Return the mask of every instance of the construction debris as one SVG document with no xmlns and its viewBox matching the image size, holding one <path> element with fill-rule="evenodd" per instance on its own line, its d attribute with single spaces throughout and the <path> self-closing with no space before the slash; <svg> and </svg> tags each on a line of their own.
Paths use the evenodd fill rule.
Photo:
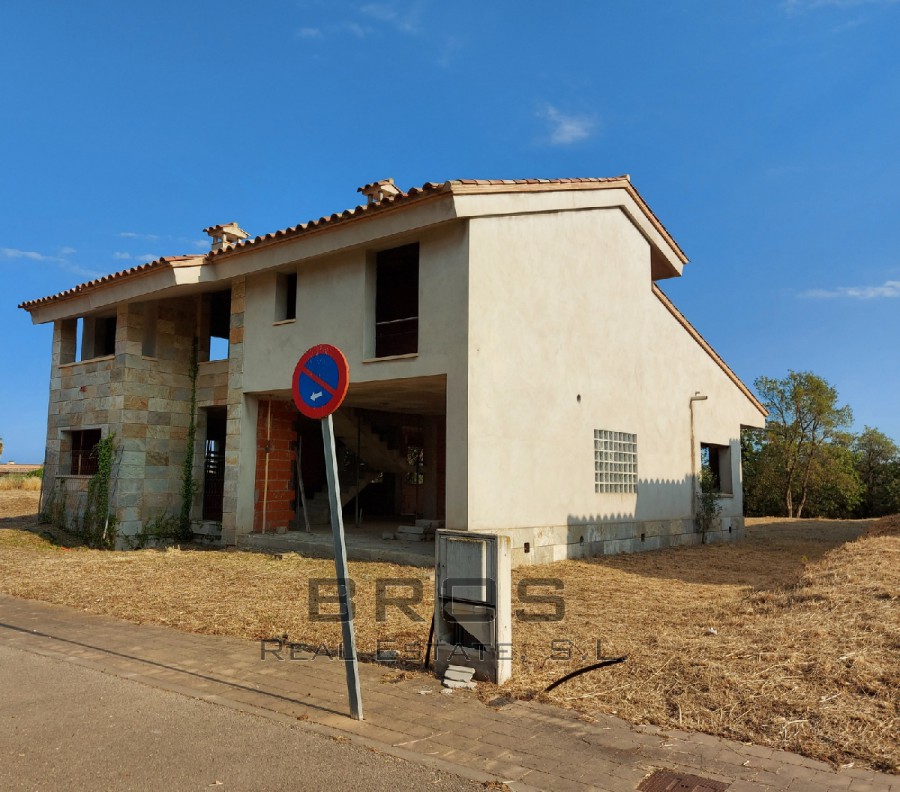
<svg viewBox="0 0 900 792">
<path fill-rule="evenodd" d="M 407 525 L 399 526 L 396 532 L 396 538 L 409 541 L 434 541 L 436 530 L 444 527 L 444 522 L 439 520 L 419 519 L 415 521 L 415 525 Z"/>
<path fill-rule="evenodd" d="M 474 689 L 478 686 L 473 680 L 475 669 L 450 664 L 447 668 L 443 676 L 442 684 L 445 688 L 456 689 Z"/>
</svg>

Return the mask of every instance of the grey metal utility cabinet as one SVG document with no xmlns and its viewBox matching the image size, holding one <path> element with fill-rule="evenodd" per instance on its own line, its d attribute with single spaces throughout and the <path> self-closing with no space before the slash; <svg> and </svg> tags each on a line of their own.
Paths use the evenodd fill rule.
<svg viewBox="0 0 900 792">
<path fill-rule="evenodd" d="M 459 531 L 438 530 L 436 545 L 435 606 L 435 637 L 434 664 L 436 673 L 441 677 L 449 664 L 475 668 L 475 678 L 500 684 L 511 677 L 512 663 L 511 584 L 511 540 L 506 536 Z"/>
</svg>

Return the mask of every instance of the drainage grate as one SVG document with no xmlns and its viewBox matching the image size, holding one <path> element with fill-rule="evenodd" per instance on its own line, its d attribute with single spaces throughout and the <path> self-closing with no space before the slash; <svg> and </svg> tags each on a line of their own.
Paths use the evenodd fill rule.
<svg viewBox="0 0 900 792">
<path fill-rule="evenodd" d="M 712 780 L 689 774 L 666 771 L 657 771 L 642 781 L 638 788 L 639 792 L 724 792 L 731 784 Z"/>
</svg>

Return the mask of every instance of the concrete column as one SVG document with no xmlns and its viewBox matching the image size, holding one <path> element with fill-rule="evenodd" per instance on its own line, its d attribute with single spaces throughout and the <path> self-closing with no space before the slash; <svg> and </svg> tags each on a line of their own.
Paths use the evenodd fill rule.
<svg viewBox="0 0 900 792">
<path fill-rule="evenodd" d="M 437 430 L 436 419 L 429 416 L 424 419 L 423 430 L 424 456 L 424 466 L 423 473 L 424 477 L 423 492 L 423 518 L 428 519 L 437 519 L 438 513 L 437 497 L 438 493 L 437 480 Z"/>
<path fill-rule="evenodd" d="M 465 374 L 450 374 L 447 380 L 446 451 L 446 528 L 457 530 L 468 530 L 469 474 L 470 476 L 468 453 L 470 439 L 469 435 L 473 430 L 468 424 L 468 394 Z"/>
</svg>

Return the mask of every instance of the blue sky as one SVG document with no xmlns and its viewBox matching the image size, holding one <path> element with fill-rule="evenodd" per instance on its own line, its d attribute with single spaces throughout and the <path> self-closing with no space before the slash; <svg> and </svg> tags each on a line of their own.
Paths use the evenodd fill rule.
<svg viewBox="0 0 900 792">
<path fill-rule="evenodd" d="M 809 369 L 837 386 L 842 401 L 853 406 L 857 427 L 875 425 L 900 442 L 900 253 L 896 240 L 900 185 L 900 3 L 893 0 L 779 0 L 751 2 L 414 2 L 155 2 L 150 4 L 6 0 L 0 6 L 0 73 L 4 74 L 0 123 L 1 300 L 0 305 L 0 425 L 5 461 L 43 460 L 51 329 L 33 325 L 17 304 L 162 255 L 198 252 L 208 247 L 201 228 L 234 219 L 255 235 L 355 206 L 358 185 L 390 176 L 403 188 L 454 178 L 541 178 L 628 174 L 691 259 L 683 278 L 662 284 L 666 292 L 745 381 Z"/>
</svg>

